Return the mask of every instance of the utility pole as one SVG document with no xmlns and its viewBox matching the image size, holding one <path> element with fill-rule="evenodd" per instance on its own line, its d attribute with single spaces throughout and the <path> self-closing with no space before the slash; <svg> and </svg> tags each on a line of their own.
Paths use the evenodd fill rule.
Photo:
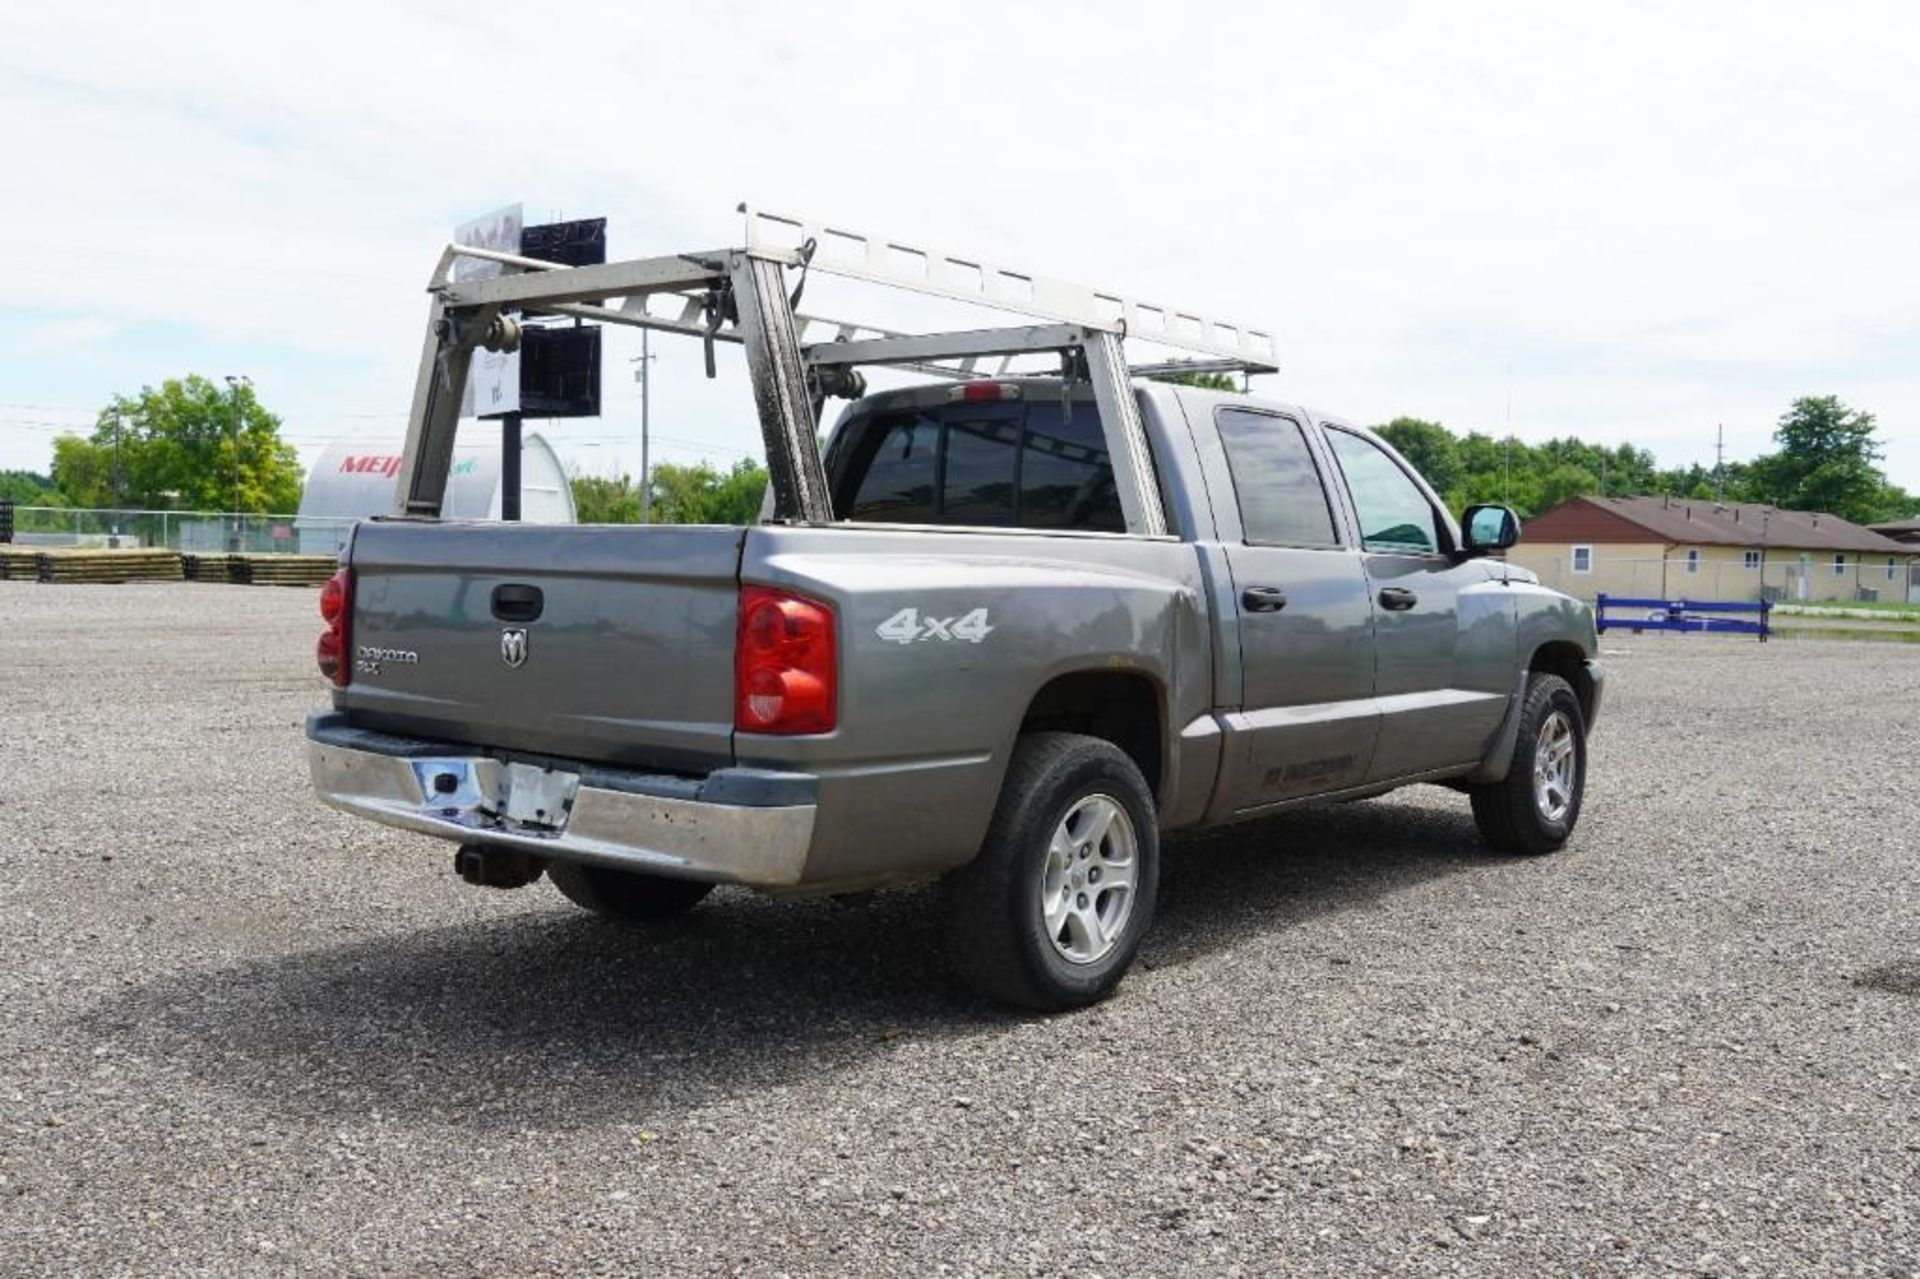
<svg viewBox="0 0 1920 1279">
<path fill-rule="evenodd" d="M 116 511 L 125 507 L 124 486 L 124 472 L 122 456 L 122 440 L 123 414 L 116 408 L 114 412 L 114 500 Z M 110 526 L 109 547 L 117 549 L 119 545 L 120 523 L 117 513 Z"/>
<path fill-rule="evenodd" d="M 1507 377 L 1506 394 L 1506 436 L 1503 452 L 1503 503 L 1511 505 L 1511 463 L 1513 436 L 1512 429 L 1512 365 L 1509 361 L 1506 368 Z"/>
<path fill-rule="evenodd" d="M 114 416 L 114 480 L 115 502 L 117 507 L 123 507 L 125 502 L 124 491 L 124 474 L 122 450 L 123 413 L 116 409 Z"/>
<path fill-rule="evenodd" d="M 232 467 L 232 532 L 229 539 L 229 550 L 236 553 L 242 549 L 240 514 L 241 497 L 240 440 L 242 407 L 241 386 L 251 387 L 251 379 L 245 375 L 227 375 L 225 379 L 231 389 L 232 407 L 231 429 L 233 458 Z"/>
<path fill-rule="evenodd" d="M 1717 428 L 1715 479 L 1715 500 L 1717 505 L 1722 502 L 1724 495 L 1724 424 L 1720 423 Z"/>
<path fill-rule="evenodd" d="M 642 525 L 650 523 L 650 464 L 649 445 L 650 423 L 650 377 L 652 357 L 650 353 L 650 330 L 643 328 L 641 332 L 642 352 L 637 361 L 639 367 L 636 373 L 642 391 L 642 414 L 640 512 Z"/>
</svg>

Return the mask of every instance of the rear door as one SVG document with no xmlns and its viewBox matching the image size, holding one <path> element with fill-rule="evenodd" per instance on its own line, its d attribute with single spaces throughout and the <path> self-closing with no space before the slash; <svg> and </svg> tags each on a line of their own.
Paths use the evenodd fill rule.
<svg viewBox="0 0 1920 1279">
<path fill-rule="evenodd" d="M 1212 431 L 1200 428 L 1203 451 L 1216 439 L 1225 468 L 1209 467 L 1209 486 L 1231 577 L 1231 596 L 1220 602 L 1220 620 L 1239 649 L 1242 680 L 1241 708 L 1226 717 L 1233 736 L 1223 771 L 1221 805 L 1229 812 L 1247 812 L 1275 802 L 1352 786 L 1364 780 L 1374 751 L 1380 717 L 1371 702 L 1374 681 L 1373 610 L 1357 553 L 1344 539 L 1303 422 L 1282 413 L 1224 404 L 1213 409 Z"/>
<path fill-rule="evenodd" d="M 1367 780 L 1383 780 L 1479 760 L 1506 709 L 1515 662 L 1511 592 L 1488 572 L 1484 561 L 1455 557 L 1453 525 L 1402 461 L 1371 438 L 1333 424 L 1322 424 L 1357 525 L 1366 579 L 1374 600 L 1375 695 L 1381 711 L 1380 734 Z"/>
</svg>

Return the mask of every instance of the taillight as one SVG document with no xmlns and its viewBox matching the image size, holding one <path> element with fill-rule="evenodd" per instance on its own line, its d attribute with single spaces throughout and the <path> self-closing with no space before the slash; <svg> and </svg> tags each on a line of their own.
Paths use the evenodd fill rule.
<svg viewBox="0 0 1920 1279">
<path fill-rule="evenodd" d="M 836 724 L 834 616 L 828 607 L 813 600 L 770 587 L 744 586 L 739 591 L 735 673 L 735 728 L 744 732 L 787 735 L 831 732 Z"/>
<path fill-rule="evenodd" d="M 322 675 L 338 687 L 348 686 L 352 668 L 349 658 L 350 626 L 352 607 L 352 570 L 342 568 L 322 586 L 319 601 L 320 613 L 326 625 L 316 644 L 316 662 Z"/>
</svg>

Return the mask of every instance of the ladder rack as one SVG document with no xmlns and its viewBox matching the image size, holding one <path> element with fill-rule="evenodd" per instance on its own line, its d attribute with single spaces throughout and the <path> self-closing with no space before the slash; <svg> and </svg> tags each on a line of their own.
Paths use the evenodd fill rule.
<svg viewBox="0 0 1920 1279">
<path fill-rule="evenodd" d="M 1278 371 L 1275 342 L 1269 330 L 1230 323 L 1211 316 L 992 263 L 981 256 L 949 253 L 923 245 L 854 231 L 838 224 L 763 209 L 742 202 L 748 248 L 794 250 L 813 244 L 809 269 L 924 294 L 1115 333 L 1211 357 L 1209 371 L 1263 373 Z"/>
<path fill-rule="evenodd" d="M 748 223 L 747 246 L 570 267 L 481 247 L 447 245 L 429 284 L 430 303 L 394 508 L 399 517 L 434 518 L 441 512 L 463 392 L 476 349 L 513 350 L 521 333 L 514 314 L 567 316 L 681 334 L 707 343 L 709 376 L 715 371 L 711 345 L 724 341 L 742 347 L 765 442 L 775 520 L 813 524 L 834 522 L 817 436 L 820 413 L 827 397 L 861 394 L 856 365 L 890 366 L 956 379 L 1004 376 L 1018 357 L 1057 355 L 1064 375 L 1086 384 L 1098 409 L 1126 529 L 1137 536 L 1164 536 L 1168 527 L 1122 342 L 1128 335 L 1198 356 L 1138 367 L 1143 372 L 1277 372 L 1271 333 L 959 255 L 740 205 Z M 908 334 L 870 324 L 794 314 L 792 271 L 817 271 L 1052 321 L 999 328 Z M 454 266 L 465 259 L 489 260 L 508 270 L 483 278 L 461 278 Z M 805 341 L 818 328 L 829 340 Z"/>
</svg>

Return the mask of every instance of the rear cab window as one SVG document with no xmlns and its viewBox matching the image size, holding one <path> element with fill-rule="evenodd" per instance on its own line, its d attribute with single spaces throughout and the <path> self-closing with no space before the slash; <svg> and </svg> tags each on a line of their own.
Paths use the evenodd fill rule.
<svg viewBox="0 0 1920 1279">
<path fill-rule="evenodd" d="M 1124 532 L 1125 524 L 1097 408 L 1092 402 L 1075 402 L 1067 413 L 1056 396 L 1029 400 L 910 407 L 883 411 L 851 420 L 837 434 L 827 462 L 836 517 L 847 521 Z"/>
</svg>

